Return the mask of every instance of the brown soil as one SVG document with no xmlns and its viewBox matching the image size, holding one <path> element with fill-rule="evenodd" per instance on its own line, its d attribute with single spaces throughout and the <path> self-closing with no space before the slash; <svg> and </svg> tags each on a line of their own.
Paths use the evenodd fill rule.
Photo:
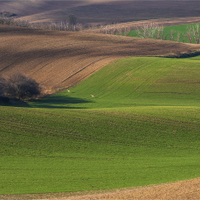
<svg viewBox="0 0 200 200">
<path fill-rule="evenodd" d="M 147 187 L 137 188 L 139 189 L 133 189 L 122 191 L 118 191 L 104 194 L 86 195 L 78 197 L 59 198 L 49 199 L 50 200 L 65 200 L 69 199 L 74 200 L 88 200 L 115 199 L 124 199 L 128 200 L 137 199 L 146 199 L 151 200 L 149 199 L 169 200 L 174 199 L 172 200 L 196 199 L 200 199 L 200 178 L 196 179 L 177 182 L 176 183 L 166 184 Z"/>
<path fill-rule="evenodd" d="M 69 199 L 74 200 L 82 200 L 113 199 L 124 199 L 128 200 L 137 199 L 149 199 L 147 200 L 154 199 L 164 200 L 171 199 L 177 199 L 181 200 L 188 199 L 200 199 L 200 178 L 196 179 L 177 182 L 176 183 L 166 184 L 154 186 L 138 188 L 139 189 L 131 189 L 129 190 L 112 192 L 103 194 L 87 195 L 76 197 L 78 196 L 65 198 L 60 198 L 48 199 L 51 200 L 65 200 Z"/>
<path fill-rule="evenodd" d="M 105 24 L 126 22 L 143 20 L 150 19 L 168 18 L 187 17 L 199 17 L 199 13 L 200 1 L 194 0 L 193 1 L 189 0 L 179 1 L 181 0 L 133 0 L 129 1 L 123 0 L 77 0 L 76 1 L 72 0 L 63 1 L 63 0 L 46 1 L 42 0 L 34 0 L 18 1 L 14 0 L 10 1 L 2 0 L 0 3 L 0 12 L 4 11 L 8 11 L 17 14 L 17 17 L 32 22 L 56 22 L 65 21 L 69 13 L 75 14 L 78 18 L 78 23 L 91 23 Z"/>
<path fill-rule="evenodd" d="M 48 200 L 102 200 L 113 199 L 118 200 L 122 199 L 131 200 L 169 200 L 183 200 L 190 199 L 192 200 L 196 199 L 200 199 L 200 177 L 195 179 L 175 182 L 173 183 L 162 184 L 158 185 L 154 185 L 143 187 L 118 189 L 110 191 L 86 191 L 82 192 L 60 193 L 35 194 L 30 194 L 8 195 L 0 195 L 1 200 L 20 200 L 24 199 L 29 200 L 27 199 Z"/>
<path fill-rule="evenodd" d="M 68 88 L 77 84 L 88 77 L 92 74 L 111 62 L 122 58 L 134 56 L 146 56 L 163 55 L 173 53 L 186 52 L 196 49 L 200 49 L 200 45 L 179 43 L 159 40 L 143 39 L 119 36 L 78 32 L 68 32 L 33 30 L 22 28 L 1 25 L 0 28 L 0 74 L 6 77 L 16 72 L 20 72 L 35 79 L 48 89 Z"/>
<path fill-rule="evenodd" d="M 17 14 L 17 17 L 23 17 L 28 16 L 26 17 L 36 14 L 41 14 L 46 12 L 49 11 L 64 9 L 68 9 L 74 7 L 82 6 L 85 5 L 90 4 L 90 2 L 78 0 L 76 1 L 71 0 L 67 1 L 57 0 L 52 1 L 34 0 L 19 1 L 13 0 L 15 1 L 9 1 L 4 0 L 0 1 L 0 12 L 4 11 L 8 11 Z"/>
</svg>

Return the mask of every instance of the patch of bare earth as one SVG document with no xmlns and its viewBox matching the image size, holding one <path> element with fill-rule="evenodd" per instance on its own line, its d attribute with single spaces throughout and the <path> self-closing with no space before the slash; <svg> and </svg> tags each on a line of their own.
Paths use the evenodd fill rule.
<svg viewBox="0 0 200 200">
<path fill-rule="evenodd" d="M 200 177 L 195 179 L 187 180 L 164 184 L 147 186 L 143 187 L 128 188 L 112 190 L 108 191 L 109 190 L 95 191 L 71 192 L 56 193 L 36 194 L 30 194 L 8 195 L 0 195 L 0 199 L 5 200 L 20 200 L 24 199 L 29 200 L 27 199 L 48 200 L 104 200 L 109 200 L 113 199 L 118 200 L 122 199 L 129 200 L 185 200 L 189 200 L 200 199 Z"/>
<path fill-rule="evenodd" d="M 148 56 L 163 55 L 173 53 L 186 52 L 191 51 L 196 49 L 200 49 L 200 45 L 192 44 L 187 44 L 167 41 L 148 39 L 133 38 L 129 37 L 81 32 L 63 32 L 55 31 L 33 30 L 23 28 L 0 25 L 0 74 L 6 77 L 16 72 L 20 72 L 35 79 L 49 90 L 54 89 L 69 88 L 79 83 L 106 65 L 116 60 L 127 57 L 140 56 Z"/>
</svg>

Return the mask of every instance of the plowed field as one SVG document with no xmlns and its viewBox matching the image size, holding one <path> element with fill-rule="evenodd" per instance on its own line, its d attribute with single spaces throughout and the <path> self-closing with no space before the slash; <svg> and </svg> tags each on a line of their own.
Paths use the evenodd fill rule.
<svg viewBox="0 0 200 200">
<path fill-rule="evenodd" d="M 133 1 L 117 0 L 78 0 L 74 1 L 70 0 L 64 1 L 56 0 L 52 1 L 34 0 L 21 1 L 11 0 L 7 1 L 3 0 L 0 3 L 0 12 L 4 11 L 8 11 L 17 14 L 17 18 L 30 21 L 34 23 L 41 22 L 55 22 L 66 21 L 68 14 L 72 14 L 76 15 L 78 19 L 77 22 L 79 23 L 86 24 L 90 23 L 105 24 L 118 23 L 136 21 L 149 19 L 153 19 L 185 17 L 199 17 L 199 11 L 200 1 L 192 1 L 186 0 L 182 1 L 178 0 L 164 0 L 160 1 L 156 0 L 131 0 Z"/>
<path fill-rule="evenodd" d="M 162 55 L 171 53 L 184 52 L 200 48 L 200 45 L 188 44 L 157 40 L 146 40 L 142 39 L 118 36 L 89 33 L 75 32 L 59 32 L 35 30 L 30 30 L 23 28 L 5 26 L 1 25 L 0 28 L 0 74 L 4 76 L 9 76 L 14 73 L 19 72 L 23 73 L 35 79 L 47 88 L 51 89 L 62 88 L 68 88 L 77 84 L 88 77 L 95 72 L 109 63 L 115 60 L 126 57 L 135 56 L 145 56 Z"/>
</svg>

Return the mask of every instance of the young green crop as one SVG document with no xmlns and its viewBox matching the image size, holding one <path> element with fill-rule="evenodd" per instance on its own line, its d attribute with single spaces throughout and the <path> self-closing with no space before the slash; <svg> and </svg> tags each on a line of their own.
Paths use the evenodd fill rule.
<svg viewBox="0 0 200 200">
<path fill-rule="evenodd" d="M 41 100 L 31 105 L 37 107 L 60 108 L 77 108 L 81 109 L 88 108 L 105 108 L 114 107 L 112 108 L 139 106 L 182 106 L 199 105 L 200 87 L 199 83 L 200 71 L 199 59 L 180 59 L 158 58 L 127 58 L 129 59 L 120 60 L 109 66 L 105 67 L 80 84 L 76 87 L 70 89 L 71 93 L 65 91 L 49 98 Z"/>
<path fill-rule="evenodd" d="M 168 182 L 193 178 L 200 176 L 199 166 L 200 162 L 200 117 L 199 88 L 200 62 L 199 58 L 187 59 L 140 58 L 128 58 L 114 63 L 102 69 L 77 86 L 71 89 L 50 97 L 26 104 L 22 104 L 17 107 L 7 106 L 0 106 L 0 194 L 60 192 L 106 189 L 136 186 Z"/>
</svg>

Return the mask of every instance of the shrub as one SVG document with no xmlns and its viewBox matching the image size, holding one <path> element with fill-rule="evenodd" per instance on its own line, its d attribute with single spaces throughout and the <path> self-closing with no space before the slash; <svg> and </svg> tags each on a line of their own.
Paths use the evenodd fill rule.
<svg viewBox="0 0 200 200">
<path fill-rule="evenodd" d="M 9 98 L 4 95 L 4 94 L 6 90 L 6 80 L 2 77 L 0 75 L 0 103 L 4 103 L 2 104 L 7 103 L 9 102 Z"/>
<path fill-rule="evenodd" d="M 25 100 L 29 100 L 41 94 L 41 88 L 39 84 L 34 79 L 30 78 L 27 77 L 19 73 L 13 75 L 9 78 L 8 79 L 0 78 L 0 96 L 2 97 L 6 97 L 10 99 Z"/>
<path fill-rule="evenodd" d="M 0 76 L 0 96 L 1 98 L 4 94 L 5 87 L 6 81 L 3 77 Z"/>
</svg>

